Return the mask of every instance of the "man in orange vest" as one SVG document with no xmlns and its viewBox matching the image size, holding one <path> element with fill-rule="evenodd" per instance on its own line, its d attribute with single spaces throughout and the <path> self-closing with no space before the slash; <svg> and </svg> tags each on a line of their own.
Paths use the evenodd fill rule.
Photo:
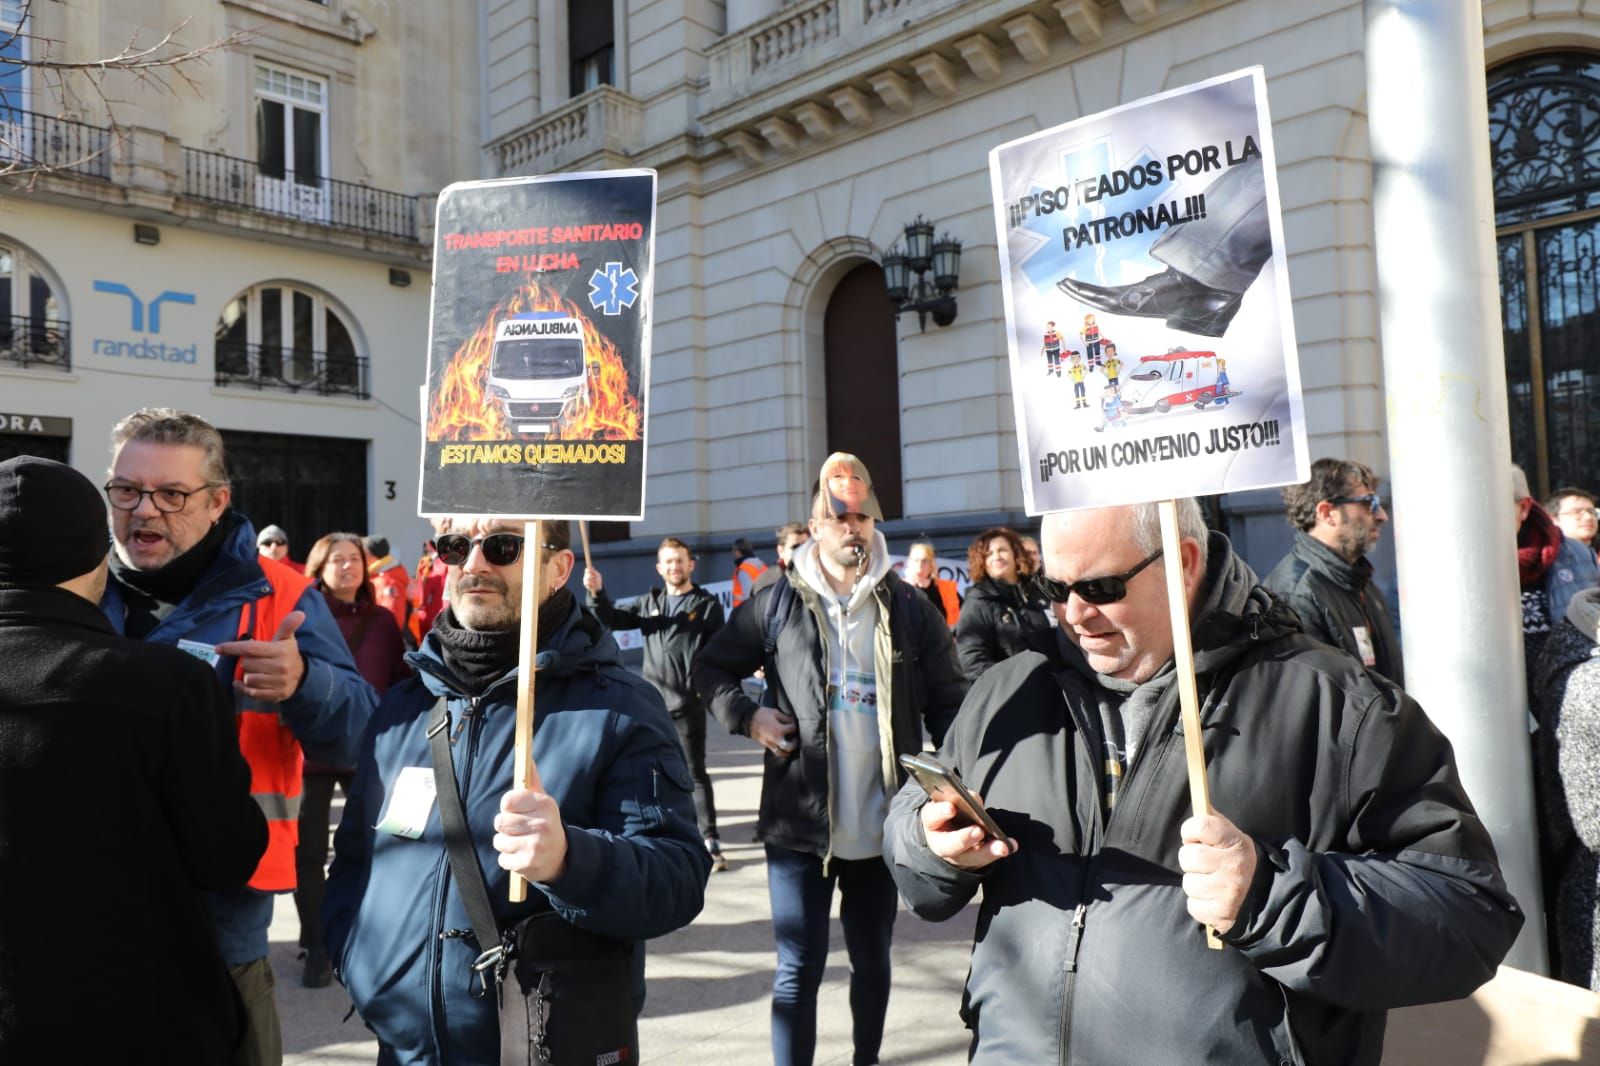
<svg viewBox="0 0 1600 1066">
<path fill-rule="evenodd" d="M 735 564 L 732 580 L 732 606 L 737 607 L 753 592 L 755 583 L 766 570 L 766 566 L 755 554 L 750 542 L 744 538 L 739 538 L 734 542 L 733 549 Z"/>
<path fill-rule="evenodd" d="M 913 543 L 909 548 L 904 571 L 905 580 L 911 585 L 922 590 L 935 605 L 946 620 L 949 627 L 953 630 L 959 618 L 962 600 L 958 593 L 954 582 L 936 577 L 936 551 L 932 541 L 922 540 Z"/>
<path fill-rule="evenodd" d="M 282 1043 L 267 952 L 274 893 L 293 891 L 303 753 L 332 765 L 354 765 L 362 731 L 376 704 L 376 694 L 359 673 L 320 592 L 297 570 L 257 554 L 255 531 L 246 517 L 230 509 L 231 491 L 221 434 L 203 419 L 174 409 L 158 408 L 134 412 L 113 427 L 111 472 L 106 486 L 114 547 L 102 609 L 117 632 L 134 638 L 177 646 L 211 665 L 233 692 L 240 748 L 250 768 L 252 796 L 268 820 L 268 848 L 246 888 L 207 896 L 218 944 L 245 1009 L 247 1030 L 234 1062 L 243 1066 L 275 1066 L 282 1061 Z"/>
</svg>

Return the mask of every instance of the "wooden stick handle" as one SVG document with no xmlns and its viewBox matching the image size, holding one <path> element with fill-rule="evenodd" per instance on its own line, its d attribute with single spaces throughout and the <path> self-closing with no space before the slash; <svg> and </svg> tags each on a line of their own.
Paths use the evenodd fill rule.
<svg viewBox="0 0 1600 1066">
<path fill-rule="evenodd" d="M 542 602 L 543 568 L 540 564 L 543 540 L 541 519 L 525 523 L 521 604 L 521 633 L 514 742 L 513 787 L 520 790 L 528 787 L 532 774 L 533 759 L 531 749 L 535 701 L 535 663 L 538 641 L 538 607 Z M 512 903 L 524 902 L 527 896 L 527 883 L 520 875 L 513 873 L 510 878 L 509 897 Z"/>
<path fill-rule="evenodd" d="M 1212 811 L 1209 795 L 1198 695 L 1195 677 L 1186 591 L 1183 578 L 1181 544 L 1175 500 L 1158 501 L 1174 650 L 1174 664 L 1179 691 L 1181 718 L 1192 809 L 1195 816 L 1209 815 Z M 1213 949 L 1220 949 L 1222 945 L 1214 929 L 1206 926 L 1207 945 Z"/>
<path fill-rule="evenodd" d="M 586 570 L 592 569 L 592 564 L 590 546 L 590 534 L 587 520 L 579 519 L 578 524 L 582 546 L 584 563 Z"/>
</svg>

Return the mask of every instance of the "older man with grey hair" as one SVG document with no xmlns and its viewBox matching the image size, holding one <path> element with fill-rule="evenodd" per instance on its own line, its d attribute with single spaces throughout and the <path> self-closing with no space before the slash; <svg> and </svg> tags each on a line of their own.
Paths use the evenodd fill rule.
<svg viewBox="0 0 1600 1066">
<path fill-rule="evenodd" d="M 962 1015 L 973 1032 L 973 1062 L 1298 1062 L 1379 1063 L 1387 1008 L 1464 996 L 1492 975 L 1523 921 L 1500 876 L 1492 844 L 1460 786 L 1449 744 L 1405 693 L 1349 656 L 1304 636 L 1293 612 L 1271 596 L 1220 534 L 1207 534 L 1195 501 L 1181 501 L 1178 558 L 1164 555 L 1154 504 L 1048 515 L 1042 531 L 1044 587 L 1070 646 L 1065 670 L 1035 652 L 1023 653 L 988 671 L 972 689 L 939 753 L 981 795 L 1007 839 L 993 839 L 913 784 L 898 793 L 885 824 L 885 854 L 903 898 L 923 918 L 947 919 L 984 889 Z M 1213 813 L 1191 817 L 1165 570 L 1178 565 L 1189 608 Z M 1198 922 L 1214 927 L 1225 947 L 1211 952 Z"/>
</svg>

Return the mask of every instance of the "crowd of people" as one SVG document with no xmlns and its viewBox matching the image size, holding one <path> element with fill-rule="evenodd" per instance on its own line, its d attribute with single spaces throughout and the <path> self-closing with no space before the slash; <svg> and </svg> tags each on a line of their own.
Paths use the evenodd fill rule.
<svg viewBox="0 0 1600 1066">
<path fill-rule="evenodd" d="M 618 604 L 598 566 L 577 566 L 566 521 L 545 521 L 543 544 L 526 543 L 523 522 L 468 514 L 440 520 L 413 574 L 379 537 L 330 531 L 294 566 L 283 528 L 256 528 L 233 507 L 222 436 L 195 414 L 149 408 L 117 423 L 101 489 L 68 466 L 27 456 L 0 464 L 0 1061 L 54 1061 L 61 1032 L 83 1016 L 81 965 L 105 936 L 83 918 L 115 883 L 118 938 L 156 972 L 118 988 L 95 1027 L 71 1027 L 85 1061 L 279 1064 L 283 1053 L 266 942 L 275 894 L 294 892 L 307 987 L 339 981 L 380 1044 L 379 1063 L 635 1061 L 646 942 L 693 922 L 724 856 L 706 750 L 707 717 L 762 751 L 757 835 L 764 849 L 775 963 L 770 1006 L 773 1062 L 812 1062 L 835 893 L 849 965 L 852 1062 L 880 1061 L 898 906 L 940 921 L 979 899 L 977 931 L 960 1013 L 926 1023 L 967 1027 L 973 1062 L 1379 1061 L 1387 1009 L 1465 995 L 1491 976 L 1524 922 L 1441 736 L 1406 690 L 1395 628 L 1368 559 L 1388 518 L 1374 471 L 1329 458 L 1284 495 L 1295 546 L 1262 582 L 1190 501 L 1180 501 L 1178 556 L 1164 553 L 1154 504 L 1049 515 L 1037 534 L 991 527 L 968 545 L 965 595 L 922 539 L 894 566 L 869 470 L 842 451 L 822 463 L 807 519 L 777 529 L 774 566 L 739 543 L 732 611 L 696 581 L 693 545 L 667 536 L 655 554 L 660 587 Z M 1549 785 L 1600 771 L 1597 582 L 1594 497 L 1569 489 L 1541 508 L 1522 480 L 1516 504 L 1544 805 L 1566 818 L 1550 846 L 1563 977 L 1591 983 L 1600 790 Z M 1188 601 L 1214 814 L 1190 817 L 1166 577 L 1172 567 Z M 986 803 L 998 834 L 907 776 L 901 760 L 930 751 Z M 514 721 L 531 686 L 533 773 L 519 786 Z M 110 808 L 134 829 L 101 836 L 86 865 L 83 836 Z M 613 631 L 641 632 L 642 676 L 625 669 Z M 523 619 L 523 582 L 538 573 L 537 619 Z M 334 792 L 346 797 L 327 864 Z M 523 622 L 536 622 L 537 648 L 523 661 Z"/>
</svg>

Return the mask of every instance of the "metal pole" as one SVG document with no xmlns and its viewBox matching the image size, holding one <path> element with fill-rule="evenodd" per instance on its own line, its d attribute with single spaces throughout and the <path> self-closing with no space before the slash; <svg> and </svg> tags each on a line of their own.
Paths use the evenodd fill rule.
<svg viewBox="0 0 1600 1066">
<path fill-rule="evenodd" d="M 1465 787 L 1494 840 L 1506 882 L 1529 918 L 1506 962 L 1542 974 L 1547 970 L 1528 733 L 1504 360 L 1501 339 L 1480 4 L 1455 0 L 1365 0 L 1367 74 L 1377 272 L 1398 575 L 1407 687 L 1452 742 Z"/>
</svg>

